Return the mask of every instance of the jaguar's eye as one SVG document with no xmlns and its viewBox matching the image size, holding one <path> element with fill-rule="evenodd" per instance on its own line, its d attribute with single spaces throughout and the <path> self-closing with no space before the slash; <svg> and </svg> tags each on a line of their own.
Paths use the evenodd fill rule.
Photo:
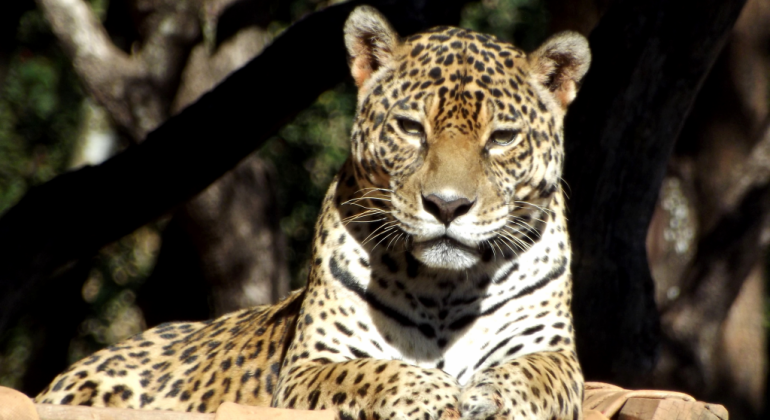
<svg viewBox="0 0 770 420">
<path fill-rule="evenodd" d="M 505 129 L 507 130 L 495 130 L 490 136 L 490 141 L 491 141 L 498 145 L 508 145 L 514 142 L 517 138 L 520 132 L 520 130 Z"/>
<path fill-rule="evenodd" d="M 404 118 L 399 118 L 398 121 L 399 126 L 402 131 L 407 134 L 417 136 L 424 136 L 424 128 L 420 123 L 410 119 Z"/>
</svg>

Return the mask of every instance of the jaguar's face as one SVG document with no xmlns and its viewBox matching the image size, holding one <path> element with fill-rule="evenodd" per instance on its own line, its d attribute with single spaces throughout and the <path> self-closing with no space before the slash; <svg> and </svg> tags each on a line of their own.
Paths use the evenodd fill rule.
<svg viewBox="0 0 770 420">
<path fill-rule="evenodd" d="M 359 109 L 353 133 L 353 155 L 358 183 L 373 192 L 371 203 L 387 214 L 388 229 L 394 233 L 403 233 L 412 254 L 427 266 L 450 269 L 466 269 L 497 254 L 510 257 L 529 247 L 547 217 L 545 209 L 558 186 L 563 161 L 562 122 L 566 106 L 573 98 L 577 82 L 585 70 L 568 79 L 561 73 L 573 68 L 563 63 L 566 56 L 578 56 L 586 41 L 576 33 L 554 38 L 529 57 L 515 47 L 488 36 L 456 28 L 438 28 L 400 41 L 385 22 L 376 35 L 351 29 L 349 21 L 346 35 L 354 76 L 359 86 Z"/>
</svg>

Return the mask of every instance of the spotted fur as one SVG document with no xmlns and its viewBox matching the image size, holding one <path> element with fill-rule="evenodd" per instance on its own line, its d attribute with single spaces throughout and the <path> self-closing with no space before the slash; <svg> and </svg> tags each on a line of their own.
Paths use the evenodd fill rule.
<svg viewBox="0 0 770 420">
<path fill-rule="evenodd" d="M 571 313 L 570 253 L 560 181 L 563 158 L 562 120 L 591 59 L 585 39 L 574 33 L 558 34 L 530 55 L 496 38 L 461 29 L 440 27 L 402 40 L 377 11 L 364 5 L 355 10 L 346 24 L 345 39 L 359 95 L 350 156 L 328 190 L 316 228 L 308 286 L 276 305 L 242 310 L 209 322 L 162 325 L 74 364 L 37 397 L 37 402 L 211 412 L 223 401 L 282 407 L 337 410 L 340 418 L 463 419 L 581 419 L 583 380 L 575 352 Z"/>
</svg>

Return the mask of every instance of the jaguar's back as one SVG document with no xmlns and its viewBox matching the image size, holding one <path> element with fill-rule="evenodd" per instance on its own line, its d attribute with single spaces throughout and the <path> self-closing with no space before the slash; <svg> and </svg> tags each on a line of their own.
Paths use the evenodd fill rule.
<svg viewBox="0 0 770 420">
<path fill-rule="evenodd" d="M 302 291 L 294 293 L 278 305 L 252 308 L 238 311 L 212 321 L 164 324 L 101 351 L 75 364 L 61 374 L 37 397 L 37 401 L 44 403 L 137 408 L 156 408 L 180 411 L 214 411 L 223 401 L 232 401 L 252 405 L 269 405 L 287 347 L 292 338 L 296 319 L 303 297 Z"/>
</svg>

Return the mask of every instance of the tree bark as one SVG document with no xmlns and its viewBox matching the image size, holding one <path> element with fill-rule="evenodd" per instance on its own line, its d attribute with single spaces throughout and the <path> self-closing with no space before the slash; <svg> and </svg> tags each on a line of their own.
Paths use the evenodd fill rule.
<svg viewBox="0 0 770 420">
<path fill-rule="evenodd" d="M 566 124 L 567 157 L 564 177 L 569 187 L 570 228 L 574 250 L 573 275 L 575 280 L 573 306 L 577 335 L 578 352 L 587 378 L 594 380 L 611 380 L 631 387 L 654 366 L 659 348 L 660 327 L 645 249 L 645 237 L 660 186 L 672 148 L 702 82 L 712 66 L 744 4 L 744 0 L 718 1 L 621 1 L 614 3 L 590 37 L 593 63 L 580 94 L 568 113 Z"/>
</svg>

